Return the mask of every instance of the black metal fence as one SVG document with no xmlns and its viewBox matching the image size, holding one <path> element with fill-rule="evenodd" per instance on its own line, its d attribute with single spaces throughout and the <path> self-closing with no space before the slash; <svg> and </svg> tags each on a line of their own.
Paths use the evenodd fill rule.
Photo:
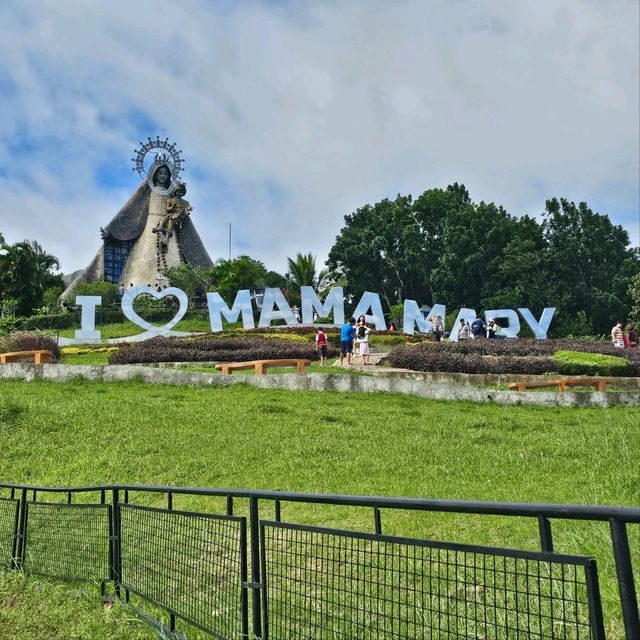
<svg viewBox="0 0 640 640">
<path fill-rule="evenodd" d="M 606 637 L 595 558 L 554 553 L 551 520 L 608 521 L 626 638 L 640 638 L 640 625 L 627 526 L 640 524 L 639 508 L 490 503 L 133 485 L 61 488 L 0 484 L 0 566 L 58 578 L 96 582 L 106 598 L 107 589 L 133 605 L 133 598 L 165 611 L 169 624 L 154 621 L 166 636 L 185 637 L 176 627 L 179 619 L 211 638 L 343 639 L 472 638 L 600 639 Z M 523 517 L 537 521 L 541 552 L 383 535 L 381 511 L 396 510 Z M 282 521 L 282 504 L 294 502 L 372 508 L 372 534 Z M 174 509 L 176 495 L 225 498 L 224 513 Z M 143 606 L 135 608 L 146 619 L 153 617 Z M 246 507 L 246 515 L 235 514 L 241 501 Z M 275 516 L 272 520 L 260 517 L 267 510 Z"/>
</svg>

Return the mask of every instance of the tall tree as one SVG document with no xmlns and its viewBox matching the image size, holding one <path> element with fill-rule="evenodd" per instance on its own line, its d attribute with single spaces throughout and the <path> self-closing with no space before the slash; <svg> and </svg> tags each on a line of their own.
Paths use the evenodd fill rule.
<svg viewBox="0 0 640 640">
<path fill-rule="evenodd" d="M 5 298 L 12 298 L 18 301 L 16 312 L 24 317 L 43 305 L 43 294 L 48 288 L 63 285 L 62 276 L 55 272 L 59 267 L 59 262 L 56 257 L 46 252 L 38 242 L 26 240 L 9 245 L 2 238 L 0 242 L 0 297 Z"/>
<path fill-rule="evenodd" d="M 546 202 L 545 217 L 543 226 L 549 264 L 549 273 L 553 276 L 549 286 L 558 304 L 558 321 L 569 326 L 581 311 L 591 324 L 591 330 L 598 333 L 606 333 L 614 321 L 624 318 L 631 305 L 628 289 L 629 281 L 640 269 L 638 253 L 629 248 L 629 235 L 621 226 L 612 224 L 608 216 L 595 213 L 583 201 L 577 205 L 569 200 L 552 198 Z"/>
<path fill-rule="evenodd" d="M 556 334 L 606 331 L 615 318 L 622 319 L 632 305 L 629 284 L 640 269 L 640 252 L 629 248 L 628 234 L 605 215 L 594 214 L 584 202 L 577 206 L 566 200 L 549 199 L 543 224 L 528 216 L 515 217 L 495 203 L 473 203 L 465 186 L 457 183 L 443 189 L 429 189 L 414 201 L 407 195 L 365 206 L 345 217 L 345 224 L 329 254 L 328 267 L 347 278 L 347 293 L 358 295 L 367 289 L 381 293 L 389 308 L 408 297 L 427 303 L 444 302 L 451 307 L 468 306 L 479 309 L 526 306 L 535 312 L 546 306 L 557 307 L 555 326 Z"/>
<path fill-rule="evenodd" d="M 548 283 L 549 274 L 542 228 L 535 219 L 526 216 L 513 220 L 511 227 L 512 237 L 504 246 L 496 263 L 492 278 L 483 288 L 483 295 L 480 306 L 484 308 L 508 308 L 527 307 L 534 311 L 540 311 L 547 306 L 554 306 L 554 302 L 550 294 Z"/>
<path fill-rule="evenodd" d="M 215 263 L 213 268 L 209 270 L 205 274 L 210 283 L 210 290 L 215 290 L 225 299 L 234 297 L 236 292 L 241 289 L 253 289 L 265 286 L 265 281 L 268 273 L 263 263 L 248 256 L 242 255 L 232 259 L 220 259 Z"/>
<path fill-rule="evenodd" d="M 429 257 L 425 245 L 421 225 L 414 215 L 411 196 L 399 196 L 393 201 L 386 199 L 373 205 L 366 205 L 345 217 L 345 224 L 329 254 L 328 267 L 334 274 L 345 277 L 348 293 L 357 297 L 367 290 L 381 293 L 388 307 L 406 298 L 423 299 L 428 295 L 428 279 Z"/>
<path fill-rule="evenodd" d="M 288 258 L 288 268 L 293 282 L 298 291 L 303 286 L 311 286 L 317 291 L 322 292 L 331 284 L 332 278 L 328 269 L 322 269 L 318 271 L 316 265 L 316 256 L 310 253 L 304 255 L 298 252 L 295 259 Z"/>
<path fill-rule="evenodd" d="M 481 202 L 477 204 L 468 202 L 454 209 L 450 209 L 443 222 L 442 239 L 442 252 L 434 269 L 431 280 L 436 297 L 452 306 L 469 306 L 473 308 L 482 308 L 484 299 L 495 291 L 504 249 L 515 236 L 516 221 L 503 208 L 492 203 Z"/>
</svg>

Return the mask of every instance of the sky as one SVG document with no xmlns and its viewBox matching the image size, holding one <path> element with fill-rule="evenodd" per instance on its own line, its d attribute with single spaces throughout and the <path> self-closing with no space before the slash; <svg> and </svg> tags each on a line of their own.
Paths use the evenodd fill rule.
<svg viewBox="0 0 640 640">
<path fill-rule="evenodd" d="M 0 231 L 9 243 L 33 238 L 60 259 L 65 274 L 86 266 L 101 245 L 99 228 L 107 224 L 141 182 L 131 160 L 135 148 L 148 137 L 167 137 L 181 148 L 193 220 L 213 260 L 229 257 L 229 224 L 232 231 L 231 257 L 246 253 L 281 273 L 296 252 L 312 252 L 323 264 L 348 214 L 368 203 L 458 182 L 466 184 L 473 200 L 500 203 L 513 215 L 541 216 L 550 196 L 585 202 L 628 230 L 633 245 L 639 245 L 640 172 L 639 115 L 640 3 L 636 0 L 406 0 L 222 1 L 210 0 L 85 1 L 3 0 L 0 9 Z"/>
</svg>

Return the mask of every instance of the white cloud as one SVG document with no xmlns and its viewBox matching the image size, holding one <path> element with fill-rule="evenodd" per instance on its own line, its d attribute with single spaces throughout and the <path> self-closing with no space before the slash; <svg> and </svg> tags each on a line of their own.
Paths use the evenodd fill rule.
<svg viewBox="0 0 640 640">
<path fill-rule="evenodd" d="M 214 258 L 227 255 L 228 221 L 233 221 L 234 247 L 284 271 L 287 256 L 310 250 L 325 257 L 347 213 L 367 202 L 458 181 L 466 183 L 474 199 L 494 200 L 516 214 L 540 214 L 546 197 L 557 195 L 598 203 L 600 210 L 633 231 L 638 209 L 638 5 L 632 1 L 600 3 L 591 0 L 499 2 L 414 2 L 212 3 L 208 2 L 80 3 L 67 0 L 55 4 L 10 2 L 0 5 L 0 185 L 4 197 L 0 229 L 8 239 L 35 238 L 60 257 L 67 272 L 87 264 L 99 244 L 98 231 L 125 201 L 137 182 L 125 183 L 131 152 L 140 138 L 160 132 L 141 127 L 147 117 L 183 148 L 194 220 Z M 95 177 L 105 172 L 114 178 L 113 188 Z"/>
</svg>

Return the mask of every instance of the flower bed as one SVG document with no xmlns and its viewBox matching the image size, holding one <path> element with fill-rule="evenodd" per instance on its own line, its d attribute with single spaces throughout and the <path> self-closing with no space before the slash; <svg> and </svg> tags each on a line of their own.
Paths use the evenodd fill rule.
<svg viewBox="0 0 640 640">
<path fill-rule="evenodd" d="M 574 340 L 494 340 L 484 339 L 450 343 L 430 343 L 424 342 L 417 345 L 398 347 L 390 353 L 389 362 L 392 366 L 418 371 L 438 372 L 540 374 L 547 373 L 575 374 L 575 366 L 553 356 L 558 352 L 565 351 L 612 356 L 626 360 L 628 365 L 618 363 L 616 375 L 634 376 L 640 374 L 640 352 L 636 349 L 622 350 L 614 347 L 610 343 Z"/>
<path fill-rule="evenodd" d="M 269 338 L 260 336 L 224 337 L 213 337 L 207 336 L 195 338 L 156 338 L 138 343 L 125 345 L 121 347 L 109 357 L 109 364 L 121 364 L 167 362 L 197 362 L 210 361 L 225 362 L 246 361 L 262 359 L 281 359 L 302 358 L 312 360 L 320 359 L 313 342 L 280 338 Z M 330 346 L 329 355 L 333 357 L 338 352 Z"/>
</svg>

